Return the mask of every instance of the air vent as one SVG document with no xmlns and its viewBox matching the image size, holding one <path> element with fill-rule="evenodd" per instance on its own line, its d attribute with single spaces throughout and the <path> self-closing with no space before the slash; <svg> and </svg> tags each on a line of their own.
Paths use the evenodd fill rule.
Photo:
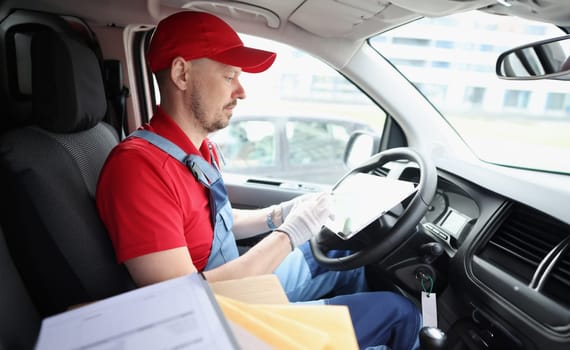
<svg viewBox="0 0 570 350">
<path fill-rule="evenodd" d="M 563 304 L 568 308 L 570 308 L 570 249 L 568 249 L 559 261 L 558 260 L 548 278 L 542 291 L 545 295 Z"/>
<path fill-rule="evenodd" d="M 525 283 L 531 287 L 539 290 L 553 299 L 566 305 L 570 304 L 570 256 L 567 250 L 562 250 L 556 259 L 549 253 L 555 249 L 560 249 L 560 245 L 570 234 L 570 226 L 538 211 L 520 204 L 514 204 L 504 220 L 491 239 L 478 253 L 479 257 L 494 265 Z M 538 287 L 533 285 L 537 279 L 545 279 L 544 283 Z M 544 266 L 552 266 L 552 269 L 545 269 Z"/>
</svg>

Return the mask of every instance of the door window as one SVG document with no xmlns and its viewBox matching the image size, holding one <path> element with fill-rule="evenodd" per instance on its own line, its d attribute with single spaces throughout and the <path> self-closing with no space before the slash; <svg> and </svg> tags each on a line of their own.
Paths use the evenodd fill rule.
<svg viewBox="0 0 570 350">
<path fill-rule="evenodd" d="M 277 59 L 270 69 L 260 74 L 241 73 L 240 80 L 246 92 L 247 98 L 239 101 L 229 126 L 225 129 L 209 135 L 223 151 L 226 164 L 223 172 L 249 175 L 253 178 L 265 178 L 333 185 L 349 170 L 342 160 L 351 132 L 362 129 L 381 134 L 386 114 L 350 81 L 326 64 L 301 51 L 268 40 L 242 35 L 245 45 L 277 52 Z"/>
<path fill-rule="evenodd" d="M 218 131 L 214 140 L 221 151 L 225 162 L 224 167 L 225 171 L 229 171 L 248 174 L 250 171 L 277 167 L 276 139 L 277 133 L 276 125 L 270 121 L 256 120 L 241 120 L 231 123 L 227 128 Z"/>
<path fill-rule="evenodd" d="M 343 167 L 343 156 L 344 148 L 352 131 L 348 126 L 344 126 L 330 121 L 289 121 L 287 125 L 286 139 L 289 151 L 288 158 L 289 163 L 294 167 L 298 167 L 313 164 L 323 163 L 332 167 L 335 165 L 342 169 Z"/>
</svg>

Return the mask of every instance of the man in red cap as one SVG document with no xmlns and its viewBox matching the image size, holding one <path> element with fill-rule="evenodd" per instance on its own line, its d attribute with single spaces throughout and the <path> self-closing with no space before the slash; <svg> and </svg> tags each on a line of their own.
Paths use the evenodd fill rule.
<svg viewBox="0 0 570 350">
<path fill-rule="evenodd" d="M 227 126 L 238 100 L 247 97 L 239 79 L 241 72 L 257 73 L 267 70 L 275 60 L 275 53 L 244 46 L 236 32 L 220 18 L 206 13 L 185 11 L 169 16 L 159 23 L 151 40 L 147 58 L 151 70 L 156 76 L 161 95 L 161 103 L 151 121 L 134 132 L 111 152 L 100 175 L 96 197 L 97 207 L 115 248 L 118 262 L 125 264 L 135 283 L 142 286 L 200 271 L 212 282 L 270 273 L 277 275 L 291 301 L 315 300 L 331 292 L 344 295 L 322 301 L 326 303 L 348 305 L 359 343 L 362 348 L 385 343 L 395 349 L 410 349 L 416 346 L 421 318 L 415 306 L 408 300 L 394 293 L 368 291 L 363 268 L 339 272 L 320 268 L 315 262 L 307 242 L 332 216 L 330 196 L 325 193 L 308 195 L 264 209 L 252 210 L 232 210 L 220 172 L 217 152 L 207 135 Z M 270 231 L 268 235 L 243 255 L 239 256 L 235 240 Z M 366 312 L 375 318 L 363 317 Z"/>
</svg>

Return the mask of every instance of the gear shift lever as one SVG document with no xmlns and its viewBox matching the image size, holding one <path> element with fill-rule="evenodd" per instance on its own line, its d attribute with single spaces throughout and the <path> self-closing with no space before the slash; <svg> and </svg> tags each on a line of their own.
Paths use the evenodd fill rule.
<svg viewBox="0 0 570 350">
<path fill-rule="evenodd" d="M 423 327 L 420 331 L 419 335 L 420 349 L 423 350 L 443 350 L 447 349 L 447 336 L 441 329 L 433 327 Z"/>
</svg>

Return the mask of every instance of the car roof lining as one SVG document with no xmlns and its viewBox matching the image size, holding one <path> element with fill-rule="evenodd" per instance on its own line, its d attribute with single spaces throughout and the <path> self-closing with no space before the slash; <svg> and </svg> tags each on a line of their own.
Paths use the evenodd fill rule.
<svg viewBox="0 0 570 350">
<path fill-rule="evenodd" d="M 0 3 L 0 15 L 6 16 L 10 8 L 31 8 L 68 15 L 83 17 L 89 22 L 122 26 L 134 23 L 152 25 L 171 13 L 190 8 L 215 13 L 232 22 L 249 22 L 259 27 L 264 26 L 278 32 L 288 26 L 295 26 L 318 37 L 355 40 L 359 41 L 378 33 L 385 31 L 420 17 L 440 17 L 455 13 L 478 9 L 491 13 L 502 15 L 508 14 L 552 23 L 562 26 L 570 26 L 570 16 L 566 0 L 499 0 L 381 0 L 377 1 L 361 0 L 301 0 L 279 1 L 255 0 L 246 2 L 236 1 L 213 2 L 198 0 L 127 0 L 118 2 L 113 0 L 83 1 L 80 13 L 75 0 L 55 0 L 40 3 L 36 0 L 7 0 Z M 326 18 L 326 20 L 314 20 L 318 18 Z"/>
</svg>

